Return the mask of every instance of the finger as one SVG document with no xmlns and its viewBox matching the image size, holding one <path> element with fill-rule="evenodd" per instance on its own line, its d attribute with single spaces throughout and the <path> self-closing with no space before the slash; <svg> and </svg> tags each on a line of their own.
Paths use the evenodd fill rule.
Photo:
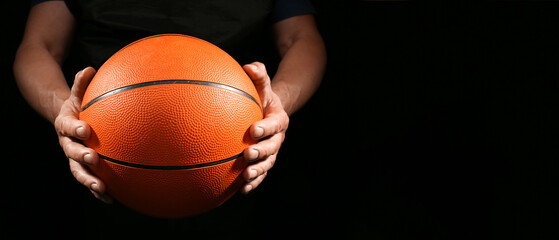
<svg viewBox="0 0 559 240">
<path fill-rule="evenodd" d="M 99 193 L 95 191 L 90 189 L 90 192 L 98 199 L 104 202 L 104 203 L 111 204 L 113 201 L 112 197 L 109 196 L 111 195 L 105 194 L 99 194 Z M 93 188 L 96 188 L 95 184 Z"/>
<path fill-rule="evenodd" d="M 264 119 L 256 122 L 250 127 L 250 133 L 251 137 L 255 139 L 259 139 L 267 137 L 280 132 L 284 132 L 288 128 L 289 122 L 289 118 L 287 114 L 283 110 L 281 111 L 273 112 L 269 112 Z"/>
<path fill-rule="evenodd" d="M 253 190 L 261 184 L 264 179 L 267 175 L 267 173 L 264 173 L 253 180 L 244 185 L 241 189 L 241 193 L 246 194 L 247 194 Z"/>
<path fill-rule="evenodd" d="M 78 120 L 76 116 L 71 114 L 65 115 L 60 114 L 55 121 L 55 127 L 57 131 L 59 136 L 74 137 L 83 140 L 89 138 L 90 134 L 90 128 L 88 124 L 84 121 Z"/>
<path fill-rule="evenodd" d="M 95 73 L 95 69 L 88 67 L 76 74 L 74 83 L 71 92 L 71 96 L 62 107 L 58 116 L 55 120 L 55 127 L 57 130 L 59 136 L 66 136 L 73 137 L 84 140 L 88 138 L 90 134 L 89 126 L 83 121 L 78 120 L 79 110 L 83 96 L 91 79 Z"/>
<path fill-rule="evenodd" d="M 266 159 L 262 161 L 252 164 L 247 167 L 243 173 L 243 177 L 247 182 L 251 181 L 255 179 L 259 176 L 266 173 L 274 166 L 276 159 L 277 155 L 273 154 L 275 155 L 271 155 Z"/>
<path fill-rule="evenodd" d="M 60 137 L 59 142 L 63 150 L 67 157 L 76 161 L 80 163 L 89 165 L 93 165 L 97 164 L 98 160 L 98 154 L 94 150 L 74 141 L 68 137 Z"/>
<path fill-rule="evenodd" d="M 269 80 L 269 76 L 268 75 L 264 64 L 260 62 L 252 62 L 254 63 L 247 64 L 243 66 L 243 68 L 247 73 L 251 79 L 261 81 Z"/>
<path fill-rule="evenodd" d="M 264 92 L 262 90 L 266 89 L 267 87 L 271 86 L 270 79 L 268 75 L 264 64 L 259 62 L 252 62 L 254 63 L 244 65 L 243 68 L 247 73 L 252 80 L 255 85 L 258 91 L 260 95 Z"/>
<path fill-rule="evenodd" d="M 74 83 L 71 90 L 72 97 L 76 97 L 79 101 L 80 106 L 81 104 L 81 100 L 91 80 L 95 74 L 96 73 L 95 69 L 91 67 L 87 67 L 79 72 L 75 75 Z"/>
<path fill-rule="evenodd" d="M 269 156 L 277 154 L 283 142 L 285 134 L 276 134 L 271 137 L 267 139 L 261 141 L 246 148 L 244 152 L 243 152 L 245 160 L 249 162 L 252 162 L 268 158 Z"/>
<path fill-rule="evenodd" d="M 71 172 L 77 181 L 83 185 L 91 190 L 93 190 L 100 194 L 103 194 L 105 190 L 105 187 L 101 180 L 99 179 L 95 176 L 83 165 L 71 159 L 69 159 L 69 163 Z"/>
<path fill-rule="evenodd" d="M 94 196 L 102 201 L 107 203 L 111 203 L 112 199 L 106 192 L 106 187 L 102 181 L 91 173 L 85 166 L 69 158 L 70 169 L 72 174 L 78 182 L 85 186 L 92 192 Z"/>
</svg>

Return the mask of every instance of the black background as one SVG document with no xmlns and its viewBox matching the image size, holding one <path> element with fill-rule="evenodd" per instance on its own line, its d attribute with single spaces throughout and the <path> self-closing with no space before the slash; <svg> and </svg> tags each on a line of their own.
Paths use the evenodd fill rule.
<svg viewBox="0 0 559 240">
<path fill-rule="evenodd" d="M 532 2 L 488 2 L 474 5 L 403 2 L 313 1 L 318 13 L 317 20 L 328 50 L 328 66 L 322 86 L 304 108 L 291 117 L 291 124 L 277 162 L 262 185 L 247 196 L 236 196 L 221 207 L 197 218 L 181 221 L 156 220 L 132 213 L 118 206 L 107 206 L 95 200 L 71 175 L 52 126 L 31 109 L 18 92 L 11 70 L 15 51 L 21 39 L 28 9 L 27 1 L 2 2 L 6 13 L 1 17 L 3 30 L 1 87 L 2 146 L 2 215 L 6 236 L 63 235 L 80 238 L 104 236 L 195 236 L 294 237 L 300 235 L 322 237 L 401 239 L 542 238 L 557 239 L 559 219 L 558 158 L 558 62 L 559 5 L 554 3 Z"/>
</svg>

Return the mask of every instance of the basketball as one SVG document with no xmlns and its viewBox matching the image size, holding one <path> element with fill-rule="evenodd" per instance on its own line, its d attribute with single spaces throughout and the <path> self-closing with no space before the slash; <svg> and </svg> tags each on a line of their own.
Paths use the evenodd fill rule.
<svg viewBox="0 0 559 240">
<path fill-rule="evenodd" d="M 225 202 L 240 188 L 244 181 L 241 175 L 247 164 L 243 157 L 244 148 L 256 142 L 248 134 L 249 127 L 263 117 L 260 98 L 252 81 L 239 64 L 230 56 L 215 45 L 194 37 L 177 34 L 164 34 L 144 38 L 127 45 L 109 58 L 98 70 L 88 87 L 83 98 L 79 118 L 90 125 L 92 134 L 84 143 L 99 154 L 100 162 L 90 170 L 105 183 L 109 194 L 123 205 L 147 215 L 164 218 L 179 218 L 197 215 L 215 208 Z"/>
</svg>

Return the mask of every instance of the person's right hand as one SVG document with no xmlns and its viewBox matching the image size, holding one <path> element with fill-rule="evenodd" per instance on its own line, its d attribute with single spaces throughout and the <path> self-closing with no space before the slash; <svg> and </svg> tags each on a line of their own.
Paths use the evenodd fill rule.
<svg viewBox="0 0 559 240">
<path fill-rule="evenodd" d="M 106 188 L 103 182 L 88 169 L 88 166 L 93 166 L 97 164 L 99 160 L 98 155 L 94 150 L 83 145 L 80 140 L 88 139 L 90 135 L 90 128 L 87 123 L 78 119 L 81 108 L 83 96 L 88 85 L 96 72 L 92 67 L 88 67 L 76 74 L 70 97 L 64 102 L 56 119 L 54 125 L 59 138 L 59 142 L 69 160 L 70 170 L 76 180 L 89 189 L 95 197 L 106 203 L 112 203 L 112 198 L 106 192 Z"/>
</svg>

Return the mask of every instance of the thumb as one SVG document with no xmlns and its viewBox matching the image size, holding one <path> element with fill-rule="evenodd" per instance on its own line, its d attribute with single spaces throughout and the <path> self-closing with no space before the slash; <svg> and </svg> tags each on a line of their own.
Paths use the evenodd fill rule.
<svg viewBox="0 0 559 240">
<path fill-rule="evenodd" d="M 259 62 L 253 62 L 255 63 L 248 64 L 243 66 L 243 68 L 247 73 L 252 80 L 257 90 L 261 96 L 270 88 L 271 89 L 270 77 L 268 75 L 264 64 Z"/>
<path fill-rule="evenodd" d="M 90 67 L 88 67 L 78 72 L 75 76 L 74 83 L 71 90 L 71 96 L 74 97 L 78 98 L 81 105 L 81 99 L 82 99 L 89 84 L 96 72 L 94 68 Z"/>
</svg>

